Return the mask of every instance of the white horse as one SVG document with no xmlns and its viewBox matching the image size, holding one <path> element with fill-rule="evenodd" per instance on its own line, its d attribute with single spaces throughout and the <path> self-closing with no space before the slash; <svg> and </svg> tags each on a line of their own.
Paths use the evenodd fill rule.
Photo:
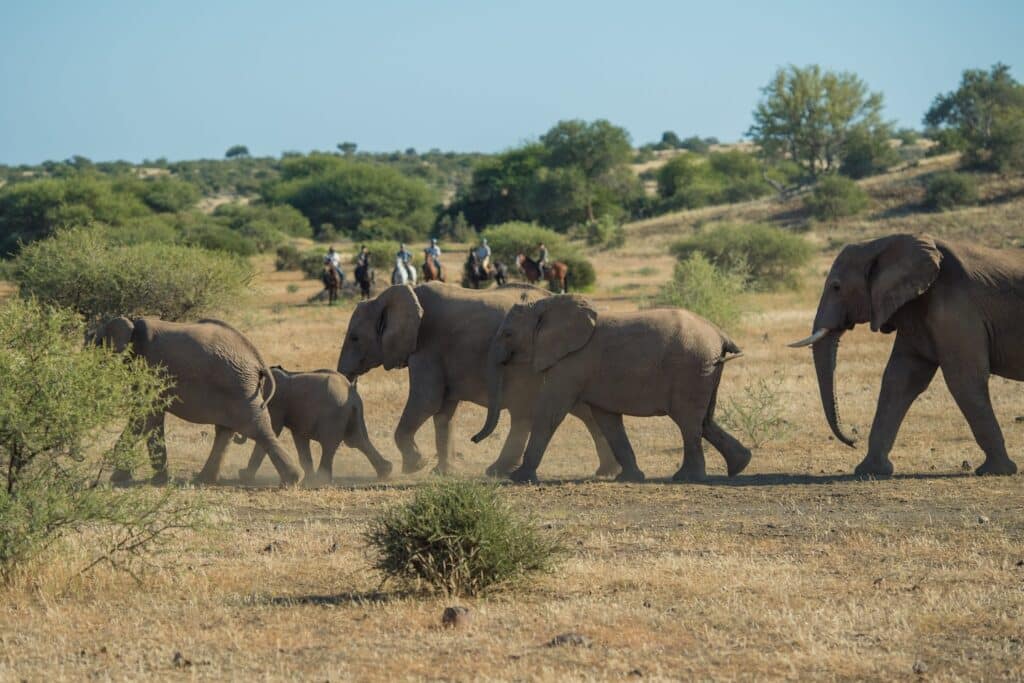
<svg viewBox="0 0 1024 683">
<path fill-rule="evenodd" d="M 392 273 L 391 281 L 392 285 L 409 283 L 416 286 L 417 278 L 416 268 L 410 264 L 407 269 L 400 258 L 396 258 L 394 269 Z"/>
</svg>

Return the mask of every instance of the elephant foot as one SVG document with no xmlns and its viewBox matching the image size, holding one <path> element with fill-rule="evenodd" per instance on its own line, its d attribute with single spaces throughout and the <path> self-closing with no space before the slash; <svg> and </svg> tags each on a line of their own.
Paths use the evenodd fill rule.
<svg viewBox="0 0 1024 683">
<path fill-rule="evenodd" d="M 865 458 L 862 462 L 857 465 L 854 471 L 855 476 L 864 476 L 885 477 L 892 476 L 894 469 L 893 465 L 889 459 L 881 460 L 870 459 Z"/>
<path fill-rule="evenodd" d="M 520 467 L 509 474 L 509 479 L 514 482 L 524 484 L 540 484 L 535 470 L 530 470 Z"/>
<path fill-rule="evenodd" d="M 616 463 L 610 464 L 602 464 L 595 473 L 594 477 L 615 477 L 620 475 L 623 471 L 621 467 Z"/>
<path fill-rule="evenodd" d="M 281 487 L 287 487 L 297 485 L 302 477 L 301 471 L 296 468 L 292 467 L 278 473 L 281 481 Z"/>
<path fill-rule="evenodd" d="M 307 473 L 303 478 L 301 484 L 302 488 L 318 488 L 328 486 L 332 483 L 332 473 L 320 470 Z"/>
<path fill-rule="evenodd" d="M 131 471 L 123 469 L 115 469 L 112 473 L 110 479 L 111 483 L 115 485 L 125 485 L 131 483 L 133 479 Z"/>
<path fill-rule="evenodd" d="M 255 482 L 255 471 L 248 468 L 243 468 L 238 471 L 238 477 L 240 481 L 244 485 L 253 485 Z"/>
<path fill-rule="evenodd" d="M 639 469 L 633 470 L 625 470 L 616 476 L 615 481 L 622 483 L 641 483 L 645 481 L 645 473 Z"/>
<path fill-rule="evenodd" d="M 419 471 L 425 468 L 427 465 L 426 459 L 421 456 L 413 462 L 404 458 L 402 468 L 403 474 L 411 474 Z"/>
<path fill-rule="evenodd" d="M 437 465 L 431 470 L 431 474 L 437 476 L 447 476 L 452 474 L 452 470 L 451 466 L 447 462 L 439 461 Z"/>
<path fill-rule="evenodd" d="M 392 463 L 384 460 L 376 470 L 377 477 L 379 481 L 385 481 L 390 479 L 393 469 Z"/>
<path fill-rule="evenodd" d="M 704 469 L 693 469 L 681 468 L 673 475 L 672 480 L 678 482 L 686 482 L 697 483 L 707 481 L 707 476 Z"/>
<path fill-rule="evenodd" d="M 195 485 L 213 485 L 217 483 L 217 476 L 205 471 L 201 471 L 193 477 L 192 482 Z"/>
<path fill-rule="evenodd" d="M 738 453 L 734 454 L 730 457 L 726 459 L 727 465 L 727 473 L 729 477 L 733 477 L 741 473 L 747 466 L 751 459 L 752 455 L 749 449 L 744 448 Z"/>
<path fill-rule="evenodd" d="M 1002 459 L 991 459 L 987 458 L 984 463 L 975 470 L 976 475 L 982 476 L 987 475 L 1011 475 L 1016 474 L 1018 470 L 1017 466 L 1009 457 Z"/>
<path fill-rule="evenodd" d="M 163 469 L 154 473 L 150 480 L 150 484 L 154 486 L 165 486 L 169 480 L 169 474 L 167 469 Z"/>
<path fill-rule="evenodd" d="M 509 466 L 499 461 L 497 461 L 488 466 L 485 472 L 486 476 L 494 478 L 506 478 L 514 469 L 516 465 Z"/>
</svg>

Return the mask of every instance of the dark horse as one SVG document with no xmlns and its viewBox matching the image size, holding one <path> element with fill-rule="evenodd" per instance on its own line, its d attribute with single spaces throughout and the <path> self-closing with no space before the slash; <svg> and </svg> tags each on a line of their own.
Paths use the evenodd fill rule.
<svg viewBox="0 0 1024 683">
<path fill-rule="evenodd" d="M 507 270 L 503 264 L 495 262 L 488 271 L 484 269 L 476 253 L 475 249 L 471 249 L 465 266 L 466 274 L 466 278 L 472 288 L 479 289 L 481 282 L 485 282 L 492 279 L 499 286 L 504 286 L 506 282 Z"/>
<path fill-rule="evenodd" d="M 338 299 L 339 293 L 343 283 L 343 279 L 337 269 L 330 263 L 325 263 L 322 276 L 322 280 L 328 293 L 328 304 L 331 305 Z"/>
<path fill-rule="evenodd" d="M 519 269 L 525 276 L 528 282 L 532 284 L 542 279 L 547 279 L 552 288 L 563 294 L 568 290 L 569 274 L 568 265 L 560 261 L 549 262 L 543 273 L 537 262 L 528 257 L 521 251 L 517 256 L 516 262 Z"/>
<path fill-rule="evenodd" d="M 375 279 L 375 271 L 367 265 L 358 265 L 355 270 L 354 275 L 360 289 L 362 300 L 370 299 L 371 287 Z"/>
<path fill-rule="evenodd" d="M 424 276 L 424 282 L 436 281 L 445 282 L 445 279 L 442 274 L 439 266 L 435 263 L 435 259 L 431 256 L 427 255 L 423 264 L 422 268 Z"/>
</svg>

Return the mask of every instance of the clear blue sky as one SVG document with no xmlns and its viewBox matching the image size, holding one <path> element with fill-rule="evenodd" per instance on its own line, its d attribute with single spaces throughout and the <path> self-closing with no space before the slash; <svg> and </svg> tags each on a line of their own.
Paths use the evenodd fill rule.
<svg viewBox="0 0 1024 683">
<path fill-rule="evenodd" d="M 540 135 L 561 118 L 606 118 L 630 131 L 635 144 L 657 140 L 663 130 L 736 140 L 746 131 L 759 91 L 779 65 L 812 63 L 856 73 L 885 95 L 889 119 L 915 127 L 936 93 L 954 88 L 963 69 L 1006 62 L 1018 80 L 1024 80 L 1024 0 L 977 2 L 920 1 L 792 2 L 575 1 L 411 0 L 316 1 L 0 0 L 0 164 L 34 163 L 81 154 L 94 160 L 220 157 L 231 144 L 246 144 L 254 155 L 276 155 L 288 150 L 333 149 L 337 142 L 352 140 L 363 150 L 431 149 L 496 152 Z"/>
</svg>

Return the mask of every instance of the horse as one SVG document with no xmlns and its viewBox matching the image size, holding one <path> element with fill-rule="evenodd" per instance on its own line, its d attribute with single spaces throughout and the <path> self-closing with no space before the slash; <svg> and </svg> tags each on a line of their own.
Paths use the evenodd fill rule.
<svg viewBox="0 0 1024 683">
<path fill-rule="evenodd" d="M 466 279 L 474 289 L 479 289 L 481 282 L 493 279 L 499 287 L 505 285 L 507 277 L 507 268 L 502 264 L 495 261 L 490 270 L 486 270 L 482 268 L 479 258 L 474 249 L 471 249 L 465 266 L 466 274 Z"/>
<path fill-rule="evenodd" d="M 560 261 L 554 261 L 547 264 L 546 272 L 542 272 L 538 263 L 521 252 L 516 256 L 516 262 L 519 269 L 524 275 L 528 282 L 532 284 L 542 279 L 547 279 L 552 288 L 557 288 L 560 294 L 568 291 L 569 273 L 568 265 Z"/>
<path fill-rule="evenodd" d="M 416 268 L 412 267 L 406 268 L 400 259 L 396 258 L 394 271 L 392 271 L 391 282 L 392 285 L 401 284 L 407 284 L 417 285 Z"/>
<path fill-rule="evenodd" d="M 435 263 L 435 259 L 431 256 L 427 255 L 422 267 L 424 278 L 424 282 L 428 282 L 436 280 L 441 282 L 445 282 L 445 279 L 442 274 L 439 266 Z"/>
<path fill-rule="evenodd" d="M 333 264 L 329 263 L 325 263 L 323 268 L 322 279 L 326 290 L 328 294 L 328 305 L 333 305 L 338 298 L 343 282 L 343 278 Z"/>
<path fill-rule="evenodd" d="M 362 299 L 366 300 L 370 298 L 371 286 L 375 279 L 375 271 L 367 265 L 361 265 L 356 267 L 354 274 L 360 289 Z"/>
</svg>

